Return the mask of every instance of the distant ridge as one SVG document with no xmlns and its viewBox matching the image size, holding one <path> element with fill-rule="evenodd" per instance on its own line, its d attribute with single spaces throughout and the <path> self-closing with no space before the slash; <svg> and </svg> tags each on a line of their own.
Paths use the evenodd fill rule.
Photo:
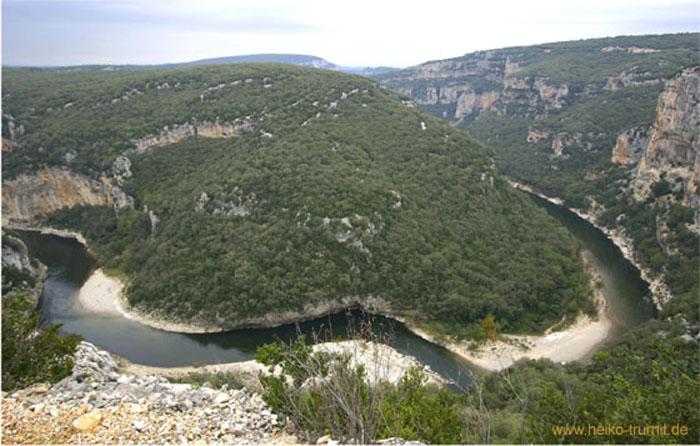
<svg viewBox="0 0 700 446">
<path fill-rule="evenodd" d="M 232 56 L 202 59 L 193 61 L 174 63 L 143 65 L 130 64 L 122 65 L 99 64 L 53 67 L 27 67 L 33 69 L 56 71 L 71 71 L 76 70 L 97 71 L 102 70 L 106 71 L 151 69 L 173 69 L 192 66 L 205 65 L 216 65 L 240 63 L 277 63 L 326 69 L 367 76 L 380 74 L 395 70 L 397 68 L 389 67 L 343 66 L 335 64 L 316 56 L 296 54 L 252 54 L 250 55 Z"/>
</svg>

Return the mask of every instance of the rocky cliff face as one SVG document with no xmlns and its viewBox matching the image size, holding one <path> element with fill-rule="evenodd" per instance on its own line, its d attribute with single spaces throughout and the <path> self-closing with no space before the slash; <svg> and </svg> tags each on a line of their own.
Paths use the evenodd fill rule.
<svg viewBox="0 0 700 446">
<path fill-rule="evenodd" d="M 698 188 L 700 184 L 700 163 L 698 154 L 700 150 L 700 139 L 698 134 L 700 127 L 700 67 L 693 67 L 686 70 L 667 82 L 664 90 L 659 97 L 655 122 L 649 135 L 645 129 L 631 129 L 620 135 L 613 151 L 612 161 L 621 164 L 637 164 L 634 173 L 633 186 L 635 199 L 642 200 L 649 196 L 651 185 L 663 178 L 676 190 L 682 190 L 683 203 L 697 208 L 700 203 Z"/>
<path fill-rule="evenodd" d="M 625 92 L 649 90 L 660 90 L 660 86 L 677 70 L 697 63 L 697 35 L 645 36 L 633 39 L 627 38 L 593 39 L 588 41 L 566 42 L 476 52 L 450 59 L 429 62 L 413 67 L 377 75 L 378 80 L 395 90 L 408 95 L 426 111 L 443 118 L 468 130 L 483 112 L 493 112 L 500 116 L 515 117 L 529 121 L 545 119 L 584 102 L 585 106 L 576 112 L 588 113 L 597 105 L 594 98 L 604 95 L 610 98 L 604 103 L 613 109 L 619 106 L 609 101 L 627 100 Z M 633 40 L 640 44 L 631 45 Z"/>
<path fill-rule="evenodd" d="M 3 181 L 2 196 L 2 223 L 34 223 L 38 217 L 44 216 L 63 208 L 71 208 L 78 205 L 123 207 L 132 206 L 134 200 L 125 194 L 120 188 L 131 175 L 131 162 L 126 155 L 139 155 L 154 147 L 176 143 L 186 138 L 199 136 L 209 138 L 233 138 L 252 131 L 257 120 L 251 117 L 228 122 L 199 122 L 176 125 L 171 128 L 166 127 L 159 133 L 132 140 L 133 148 L 127 150 L 115 160 L 110 170 L 95 178 L 72 172 L 66 167 L 46 167 L 39 171 L 20 175 L 13 179 Z M 151 221 L 158 218 L 153 214 Z"/>
<path fill-rule="evenodd" d="M 607 95 L 599 106 L 620 107 L 608 101 L 619 98 L 610 93 L 624 90 L 636 95 L 665 83 L 665 87 L 658 101 L 656 120 L 652 127 L 642 124 L 619 133 L 613 150 L 612 163 L 636 166 L 634 179 L 635 197 L 641 201 L 649 195 L 652 185 L 663 177 L 677 189 L 683 188 L 683 204 L 697 206 L 700 202 L 698 195 L 700 162 L 697 162 L 700 111 L 698 107 L 700 67 L 689 68 L 668 81 L 663 69 L 648 63 L 625 67 L 619 61 L 627 57 L 654 57 L 666 50 L 637 46 L 603 45 L 597 48 L 598 53 L 611 54 L 602 58 L 573 50 L 550 49 L 543 46 L 477 52 L 457 58 L 426 63 L 419 66 L 382 75 L 378 78 L 390 87 L 409 95 L 424 109 L 468 130 L 484 111 L 533 123 L 544 120 L 555 127 L 546 128 L 530 125 L 526 139 L 529 144 L 551 139 L 550 160 L 555 163 L 568 159 L 567 152 L 598 150 L 600 143 L 614 137 L 614 133 L 557 131 L 551 117 L 577 106 L 576 113 L 589 113 L 598 96 Z M 594 63 L 607 68 L 615 74 L 588 74 L 585 82 L 576 73 L 586 69 L 586 56 Z M 563 54 L 572 59 L 556 59 L 555 52 Z M 657 66 L 664 67 L 669 62 L 659 61 Z M 591 43 L 588 51 L 592 51 L 598 43 Z"/>
<path fill-rule="evenodd" d="M 467 91 L 460 94 L 456 101 L 455 118 L 457 120 L 467 117 L 475 113 L 478 113 L 490 109 L 494 102 L 499 99 L 500 93 L 495 91 L 491 91 L 478 94 L 468 89 Z"/>
<path fill-rule="evenodd" d="M 188 123 L 176 125 L 171 128 L 166 127 L 158 134 L 145 136 L 131 141 L 135 148 L 126 151 L 124 155 L 135 154 L 140 154 L 152 147 L 176 143 L 186 138 L 199 136 L 209 138 L 232 138 L 253 130 L 253 127 L 257 120 L 250 118 L 238 119 L 232 122 L 208 122 Z"/>
<path fill-rule="evenodd" d="M 507 113 L 509 108 L 516 107 L 523 109 L 532 114 L 546 114 L 548 110 L 560 109 L 565 106 L 569 92 L 568 85 L 557 85 L 542 77 L 527 76 L 519 77 L 518 73 L 522 67 L 509 55 L 499 51 L 486 51 L 471 54 L 459 58 L 427 63 L 414 68 L 383 75 L 382 81 L 393 88 L 412 97 L 416 103 L 426 106 L 441 106 L 444 110 L 441 116 L 455 123 L 474 120 L 483 111 L 494 111 L 500 114 Z"/>
<path fill-rule="evenodd" d="M 23 241 L 15 237 L 3 233 L 2 238 L 2 267 L 4 271 L 2 289 L 3 294 L 10 291 L 26 291 L 37 303 L 43 289 L 43 281 L 45 280 L 47 271 L 46 267 L 35 259 L 31 259 L 26 246 Z M 25 278 L 14 279 L 12 274 L 6 274 L 11 269 L 26 275 Z"/>
<path fill-rule="evenodd" d="M 660 95 L 657 110 L 657 116 L 646 151 L 639 164 L 637 175 L 641 178 L 650 175 L 655 176 L 664 172 L 668 173 L 667 178 L 672 181 L 679 177 L 686 183 L 684 201 L 697 204 L 698 200 L 697 192 L 700 179 L 696 168 L 700 142 L 698 134 L 700 127 L 700 66 L 685 70 L 673 79 L 667 82 L 664 92 Z"/>
<path fill-rule="evenodd" d="M 611 160 L 613 163 L 626 165 L 635 164 L 639 162 L 649 142 L 649 127 L 636 127 L 622 133 L 618 136 Z"/>
<path fill-rule="evenodd" d="M 38 276 L 39 270 L 38 265 L 33 265 L 29 258 L 27 247 L 21 240 L 11 236 L 3 236 L 2 263 L 2 267 L 11 267 L 21 271 L 25 271 L 34 276 Z"/>
<path fill-rule="evenodd" d="M 33 223 L 37 217 L 43 216 L 62 208 L 70 208 L 77 205 L 85 205 L 100 206 L 104 205 L 121 207 L 129 205 L 129 199 L 120 189 L 112 184 L 111 179 L 104 175 L 96 179 L 71 172 L 66 168 L 56 167 L 47 167 L 37 172 L 20 175 L 13 179 L 3 181 L 2 194 L 2 216 L 3 224 L 14 223 Z"/>
<path fill-rule="evenodd" d="M 659 84 L 663 80 L 654 78 L 650 79 L 644 79 L 649 73 L 639 73 L 623 71 L 619 74 L 614 75 L 609 77 L 604 88 L 605 90 L 616 91 L 628 87 L 649 86 Z"/>
</svg>

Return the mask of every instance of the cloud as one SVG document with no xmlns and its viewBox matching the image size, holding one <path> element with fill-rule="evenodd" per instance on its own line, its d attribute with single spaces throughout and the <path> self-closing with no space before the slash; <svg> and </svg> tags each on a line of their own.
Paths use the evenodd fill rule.
<svg viewBox="0 0 700 446">
<path fill-rule="evenodd" d="M 395 1 L 357 0 L 350 2 L 310 0 L 287 1 L 275 0 L 241 1 L 213 0 L 3 0 L 3 63 L 24 64 L 127 63 L 154 63 L 254 53 L 299 53 L 316 55 L 343 65 L 382 65 L 405 66 L 431 60 L 457 56 L 476 50 L 614 35 L 691 31 L 700 29 L 700 13 L 695 2 L 672 0 L 573 0 L 489 1 L 485 2 L 436 0 L 421 5 Z"/>
<path fill-rule="evenodd" d="M 192 30 L 240 32 L 268 34 L 302 33 L 318 31 L 319 25 L 307 22 L 296 12 L 298 8 L 288 2 L 278 2 L 266 0 L 255 2 L 235 2 L 219 0 L 201 0 L 193 2 L 189 0 L 149 1 L 121 0 L 104 2 L 100 4 L 104 11 L 118 20 L 157 23 L 169 27 L 177 26 L 184 30 Z"/>
</svg>

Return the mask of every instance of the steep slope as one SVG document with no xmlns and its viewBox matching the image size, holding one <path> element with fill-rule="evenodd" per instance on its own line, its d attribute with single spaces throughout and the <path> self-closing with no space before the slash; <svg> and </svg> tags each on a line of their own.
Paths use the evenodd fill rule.
<svg viewBox="0 0 700 446">
<path fill-rule="evenodd" d="M 638 130 L 626 143 L 621 143 L 630 132 L 625 132 L 618 138 L 618 142 L 613 150 L 613 162 L 628 164 L 638 163 L 634 171 L 633 187 L 635 191 L 635 198 L 640 201 L 648 198 L 652 192 L 651 187 L 663 180 L 669 183 L 669 188 L 687 205 L 698 208 L 700 198 L 698 188 L 700 181 L 700 140 L 698 133 L 700 126 L 700 67 L 694 67 L 685 70 L 674 78 L 668 81 L 658 101 L 656 119 L 652 127 L 647 129 L 643 137 Z M 630 145 L 642 148 L 639 158 L 623 155 Z"/>
<path fill-rule="evenodd" d="M 2 234 L 2 295 L 11 292 L 28 292 L 30 297 L 35 304 L 39 302 L 40 295 L 43 289 L 43 282 L 46 278 L 47 271 L 46 266 L 39 262 L 36 258 L 30 257 L 27 247 L 20 239 L 3 231 Z"/>
<path fill-rule="evenodd" d="M 24 127 L 24 134 L 12 136 L 12 150 L 3 154 L 3 192 L 17 198 L 2 207 L 15 222 L 31 222 L 72 228 L 81 231 L 108 267 L 126 277 L 128 302 L 142 310 L 212 328 L 277 324 L 358 304 L 386 313 L 404 315 L 440 331 L 460 335 L 477 334 L 476 323 L 491 315 L 504 331 L 537 331 L 591 306 L 577 250 L 569 235 L 524 195 L 512 189 L 496 171 L 491 151 L 445 123 L 399 101 L 396 94 L 365 78 L 328 71 L 286 66 L 237 64 L 158 71 L 52 73 L 9 69 L 3 71 L 4 129 Z M 71 178 L 98 180 L 93 191 L 97 195 L 105 184 L 127 197 L 108 206 L 64 193 L 51 208 L 21 202 L 54 193 L 52 181 L 30 190 L 25 181 L 46 172 L 71 172 Z"/>
<path fill-rule="evenodd" d="M 697 320 L 698 225 L 697 180 L 697 69 L 683 69 L 697 65 L 700 35 L 694 34 L 621 37 L 557 43 L 479 52 L 448 60 L 431 62 L 411 68 L 377 76 L 386 85 L 411 97 L 420 108 L 444 119 L 494 147 L 499 168 L 510 177 L 550 196 L 562 198 L 568 206 L 588 212 L 600 224 L 616 230 L 629 240 L 638 262 L 653 276 L 665 279 L 690 319 Z"/>
</svg>

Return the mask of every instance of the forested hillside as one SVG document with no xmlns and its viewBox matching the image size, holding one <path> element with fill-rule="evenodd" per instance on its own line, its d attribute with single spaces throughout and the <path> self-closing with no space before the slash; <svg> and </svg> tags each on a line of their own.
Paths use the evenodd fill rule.
<svg viewBox="0 0 700 446">
<path fill-rule="evenodd" d="M 698 187 L 700 180 L 698 125 L 700 89 L 699 34 L 606 38 L 477 52 L 449 60 L 429 62 L 419 66 L 378 76 L 383 83 L 406 95 L 423 110 L 447 120 L 493 148 L 499 169 L 506 175 L 552 197 L 563 198 L 565 205 L 586 211 L 598 223 L 630 239 L 635 259 L 657 279 L 664 279 L 671 293 L 659 302 L 663 307 L 658 320 L 647 321 L 602 349 L 591 364 L 558 366 L 546 361 L 521 361 L 501 376 L 491 375 L 486 382 L 486 406 L 497 409 L 493 425 L 496 438 L 500 432 L 514 432 L 512 417 L 520 416 L 527 426 L 508 438 L 513 442 L 560 443 L 698 443 L 699 434 L 697 398 L 700 391 L 698 351 L 699 330 L 698 290 Z M 555 426 L 657 425 L 676 423 L 689 426 L 688 434 L 662 434 L 650 432 L 593 434 L 557 431 Z"/>
<path fill-rule="evenodd" d="M 663 278 L 674 297 L 668 307 L 668 316 L 682 311 L 689 320 L 697 321 L 698 271 L 698 187 L 700 183 L 699 144 L 697 134 L 700 73 L 697 69 L 700 34 L 683 34 L 621 37 L 564 42 L 477 52 L 453 59 L 430 62 L 412 68 L 379 75 L 378 79 L 390 87 L 411 97 L 421 109 L 443 118 L 494 148 L 499 169 L 509 177 L 532 186 L 547 195 L 564 199 L 567 205 L 591 213 L 600 224 L 619 231 L 630 238 L 638 261 L 649 270 L 652 278 Z"/>
<path fill-rule="evenodd" d="M 131 305 L 162 317 L 219 328 L 280 323 L 320 307 L 330 309 L 363 303 L 379 311 L 404 315 L 433 330 L 460 336 L 478 336 L 477 323 L 491 315 L 503 331 L 537 332 L 580 310 L 592 311 L 578 249 L 567 232 L 525 196 L 511 188 L 496 170 L 492 152 L 463 133 L 403 102 L 390 90 L 360 76 L 290 66 L 237 64 L 159 71 L 99 72 L 49 72 L 3 69 L 3 128 L 8 138 L 3 144 L 3 217 L 7 222 L 41 224 L 81 231 L 107 268 L 127 279 L 126 295 Z"/>
<path fill-rule="evenodd" d="M 369 75 L 395 70 L 395 68 L 388 67 L 342 66 L 338 65 L 316 56 L 297 54 L 252 54 L 239 56 L 219 57 L 183 62 L 167 63 L 155 65 L 91 65 L 44 67 L 30 67 L 34 70 L 47 71 L 104 70 L 102 71 L 125 70 L 172 69 L 202 65 L 214 65 L 240 63 L 277 63 L 342 71 L 346 73 Z"/>
</svg>

